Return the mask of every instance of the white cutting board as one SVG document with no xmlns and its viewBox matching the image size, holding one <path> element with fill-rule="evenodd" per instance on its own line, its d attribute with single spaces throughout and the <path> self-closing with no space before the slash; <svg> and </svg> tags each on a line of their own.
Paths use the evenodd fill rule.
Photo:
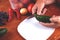
<svg viewBox="0 0 60 40">
<path fill-rule="evenodd" d="M 55 28 L 49 28 L 42 25 L 35 19 L 35 17 L 28 19 L 27 18 L 19 24 L 17 30 L 19 34 L 27 40 L 46 40 L 52 35 L 55 30 Z"/>
</svg>

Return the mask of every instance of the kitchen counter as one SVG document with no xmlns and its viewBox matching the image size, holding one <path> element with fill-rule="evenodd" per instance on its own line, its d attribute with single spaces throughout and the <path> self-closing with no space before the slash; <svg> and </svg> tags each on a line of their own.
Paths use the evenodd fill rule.
<svg viewBox="0 0 60 40">
<path fill-rule="evenodd" d="M 20 22 L 21 22 L 28 16 L 21 16 L 21 19 L 19 20 L 14 16 L 12 20 L 9 22 L 7 22 L 7 24 L 3 26 L 0 26 L 0 28 L 3 27 L 8 29 L 8 30 L 7 34 L 0 38 L 0 40 L 24 40 L 24 38 L 20 35 L 19 34 L 17 31 L 17 28 Z M 46 15 L 47 15 L 51 16 L 55 14 L 56 15 L 60 15 L 60 9 L 58 8 L 54 5 L 51 5 L 46 8 L 48 8 L 48 12 L 47 10 Z M 8 8 L 10 7 L 9 1 L 7 0 L 0 0 L 0 11 L 4 11 L 8 12 Z M 56 38 L 60 38 L 60 28 L 56 28 L 54 33 L 47 39 L 50 40 L 55 40 Z"/>
<path fill-rule="evenodd" d="M 0 28 L 4 27 L 2 28 L 7 28 L 8 30 L 7 34 L 0 38 L 0 40 L 24 40 L 24 38 L 20 36 L 18 32 L 17 31 L 18 24 L 24 19 L 28 16 L 21 16 L 21 20 L 19 20 L 14 16 L 12 20 L 8 22 L 7 23 L 6 25 L 2 26 L 0 26 Z M 4 11 L 8 12 L 8 7 L 9 9 L 10 5 L 8 0 L 0 0 L 0 11 Z"/>
</svg>

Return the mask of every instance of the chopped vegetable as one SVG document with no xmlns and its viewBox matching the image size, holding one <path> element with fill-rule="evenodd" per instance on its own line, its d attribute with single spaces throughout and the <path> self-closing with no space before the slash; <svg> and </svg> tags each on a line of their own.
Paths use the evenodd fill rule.
<svg viewBox="0 0 60 40">
<path fill-rule="evenodd" d="M 19 10 L 17 9 L 13 10 L 16 12 L 17 19 L 21 20 L 20 19 L 20 15 L 21 17 Z"/>
<path fill-rule="evenodd" d="M 10 7 L 8 10 L 8 13 L 9 17 L 8 21 L 11 21 L 13 16 L 13 11 Z"/>
<path fill-rule="evenodd" d="M 5 25 L 5 24 L 8 20 L 8 16 L 6 12 L 0 12 L 0 26 Z"/>
<path fill-rule="evenodd" d="M 7 29 L 5 28 L 0 28 L 0 37 L 4 36 L 7 32 Z"/>
<path fill-rule="evenodd" d="M 34 14 L 35 18 L 39 21 L 41 22 L 50 23 L 50 19 L 49 21 L 50 17 L 49 16 L 41 15 Z"/>
</svg>

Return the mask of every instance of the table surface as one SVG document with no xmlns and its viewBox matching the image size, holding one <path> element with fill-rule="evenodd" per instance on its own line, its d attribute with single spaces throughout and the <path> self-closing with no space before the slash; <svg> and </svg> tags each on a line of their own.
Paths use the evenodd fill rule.
<svg viewBox="0 0 60 40">
<path fill-rule="evenodd" d="M 19 20 L 14 16 L 12 20 L 5 25 L 4 26 L 0 26 L 0 28 L 3 27 L 3 28 L 7 28 L 8 30 L 7 34 L 0 38 L 0 40 L 26 40 L 20 35 L 19 34 L 17 31 L 18 24 L 26 18 L 28 16 L 21 16 L 21 19 Z M 54 6 L 55 5 L 51 5 L 49 6 L 48 7 L 48 11 L 46 12 L 46 16 L 47 15 L 51 16 L 55 14 L 56 15 L 60 15 L 60 9 Z M 10 7 L 9 1 L 7 0 L 0 0 L 0 11 L 4 11 L 8 12 L 8 8 Z M 59 37 L 60 37 L 60 28 L 56 28 L 55 32 L 47 39 L 50 40 L 54 40 Z"/>
</svg>

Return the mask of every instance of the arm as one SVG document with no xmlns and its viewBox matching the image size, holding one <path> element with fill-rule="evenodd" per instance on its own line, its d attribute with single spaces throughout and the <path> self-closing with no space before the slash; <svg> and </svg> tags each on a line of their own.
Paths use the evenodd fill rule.
<svg viewBox="0 0 60 40">
<path fill-rule="evenodd" d="M 18 0 L 9 0 L 12 10 L 13 9 L 17 8 L 15 6 L 17 3 L 18 5 Z"/>
</svg>

